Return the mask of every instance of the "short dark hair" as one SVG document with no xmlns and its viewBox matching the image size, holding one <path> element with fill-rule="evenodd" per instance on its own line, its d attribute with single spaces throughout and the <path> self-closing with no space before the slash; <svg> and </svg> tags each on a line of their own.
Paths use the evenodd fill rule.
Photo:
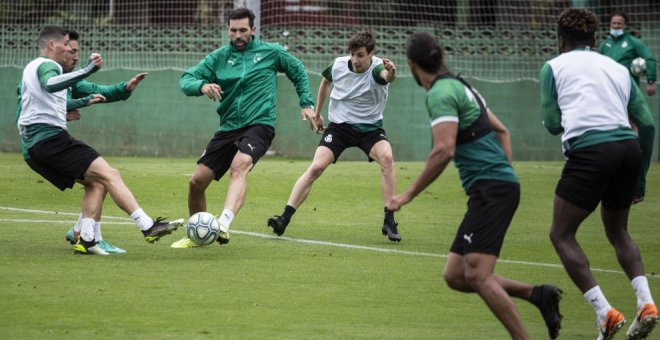
<svg viewBox="0 0 660 340">
<path fill-rule="evenodd" d="M 628 18 L 627 13 L 621 10 L 615 10 L 610 16 L 609 20 L 611 23 L 612 18 L 616 16 L 621 16 L 624 20 L 624 24 L 628 25 Z"/>
<path fill-rule="evenodd" d="M 376 41 L 374 32 L 366 30 L 356 32 L 352 35 L 348 42 L 348 51 L 355 51 L 364 46 L 369 54 L 374 50 Z"/>
<path fill-rule="evenodd" d="M 254 23 L 255 15 L 250 9 L 244 7 L 240 7 L 235 9 L 231 11 L 228 17 L 229 20 L 241 20 L 239 19 L 249 18 L 249 23 L 250 27 L 254 27 Z"/>
<path fill-rule="evenodd" d="M 70 40 L 78 41 L 79 39 L 79 33 L 77 31 L 70 29 L 67 32 Z"/>
<path fill-rule="evenodd" d="M 444 68 L 443 51 L 441 46 L 435 36 L 425 32 L 419 32 L 411 35 L 407 38 L 406 45 L 406 52 L 407 58 L 416 64 L 425 71 L 431 73 L 435 73 Z"/>
<path fill-rule="evenodd" d="M 53 40 L 59 40 L 68 34 L 68 31 L 62 27 L 53 25 L 49 25 L 43 27 L 39 32 L 37 38 L 37 42 L 40 49 L 45 49 L 48 45 L 48 41 Z"/>
<path fill-rule="evenodd" d="M 588 10 L 580 8 L 570 8 L 565 10 L 561 13 L 557 22 L 558 24 L 558 34 L 571 46 L 586 45 L 594 47 L 595 43 L 595 33 L 598 27 L 598 18 L 594 13 Z"/>
</svg>

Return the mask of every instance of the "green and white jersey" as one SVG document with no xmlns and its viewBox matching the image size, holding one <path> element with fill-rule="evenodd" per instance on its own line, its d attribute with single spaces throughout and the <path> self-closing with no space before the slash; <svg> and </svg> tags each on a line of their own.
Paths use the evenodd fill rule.
<svg viewBox="0 0 660 340">
<path fill-rule="evenodd" d="M 456 146 L 453 160 L 459 174 L 465 193 L 478 180 L 500 180 L 518 183 L 518 179 L 506 156 L 502 147 L 496 137 L 493 131 L 482 137 L 470 142 Z M 481 113 L 479 105 L 471 91 L 458 80 L 451 78 L 436 79 L 428 91 L 426 101 L 431 126 L 446 122 L 457 122 L 459 131 L 466 129 L 478 120 Z M 482 97 L 475 91 L 486 105 Z"/>
<path fill-rule="evenodd" d="M 323 73 L 323 76 L 334 84 L 331 91 L 328 109 L 328 119 L 335 124 L 344 123 L 364 125 L 382 125 L 383 113 L 387 101 L 389 84 L 386 80 L 380 77 L 380 73 L 384 68 L 382 58 L 372 57 L 370 66 L 364 73 L 355 73 L 350 65 L 350 55 L 337 58 Z"/>
<path fill-rule="evenodd" d="M 46 124 L 66 129 L 66 113 L 67 87 L 64 87 L 57 91 L 49 93 L 43 85 L 41 80 L 48 74 L 62 74 L 62 67 L 56 62 L 45 57 L 39 57 L 31 62 L 25 67 L 20 87 L 21 91 L 19 104 L 21 108 L 17 124 L 20 132 L 23 127 L 39 123 Z"/>
<path fill-rule="evenodd" d="M 628 104 L 634 87 L 627 69 L 610 58 L 589 50 L 580 49 L 564 53 L 548 61 L 542 68 L 540 76 L 543 123 L 552 134 L 562 133 L 561 138 L 565 150 L 572 148 L 588 146 L 604 142 L 635 138 L 635 134 L 631 129 L 628 114 Z"/>
<path fill-rule="evenodd" d="M 30 62 L 24 69 L 22 79 L 18 89 L 17 116 L 17 125 L 21 138 L 21 146 L 24 158 L 28 159 L 27 150 L 39 141 L 52 136 L 67 128 L 66 120 L 68 88 L 80 80 L 95 72 L 100 68 L 90 62 L 84 67 L 74 72 L 63 74 L 62 68 L 57 62 L 42 56 Z"/>
</svg>

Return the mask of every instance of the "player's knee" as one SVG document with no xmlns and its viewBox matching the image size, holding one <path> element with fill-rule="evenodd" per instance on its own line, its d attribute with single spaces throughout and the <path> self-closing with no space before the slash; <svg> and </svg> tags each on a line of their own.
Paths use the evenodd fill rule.
<svg viewBox="0 0 660 340">
<path fill-rule="evenodd" d="M 189 191 L 194 192 L 201 192 L 205 191 L 205 190 L 208 185 L 209 181 L 206 180 L 196 176 L 194 176 L 190 179 L 189 184 Z"/>
<path fill-rule="evenodd" d="M 458 275 L 456 272 L 446 271 L 443 273 L 443 277 L 448 287 L 455 290 L 462 290 L 462 288 L 464 284 L 464 280 L 463 275 Z"/>
<path fill-rule="evenodd" d="M 323 173 L 326 168 L 326 167 L 323 166 L 318 164 L 312 164 L 308 170 L 308 174 L 311 179 L 314 180 L 318 179 Z"/>
</svg>

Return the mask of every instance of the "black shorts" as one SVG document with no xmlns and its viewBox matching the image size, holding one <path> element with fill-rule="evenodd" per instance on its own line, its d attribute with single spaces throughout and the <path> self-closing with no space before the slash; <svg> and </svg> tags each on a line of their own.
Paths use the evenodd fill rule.
<svg viewBox="0 0 660 340">
<path fill-rule="evenodd" d="M 458 230 L 454 241 L 449 251 L 462 255 L 469 253 L 481 253 L 499 256 L 506 233 L 520 201 L 520 187 L 518 183 L 493 180 L 479 180 L 472 185 L 468 192 L 469 198 L 467 205 L 468 209 Z"/>
<path fill-rule="evenodd" d="M 337 161 L 342 152 L 349 147 L 358 147 L 367 155 L 370 162 L 374 160 L 369 155 L 369 153 L 375 144 L 382 140 L 388 140 L 385 132 L 383 129 L 379 129 L 368 132 L 357 132 L 347 123 L 342 123 L 338 124 L 334 123 L 330 123 L 324 131 L 324 133 L 319 143 L 319 146 L 324 146 L 329 148 L 335 157 L 333 163 Z"/>
<path fill-rule="evenodd" d="M 30 159 L 26 160 L 29 167 L 46 179 L 62 191 L 68 188 L 72 188 L 76 180 L 83 180 L 85 173 L 93 161 L 100 156 L 95 150 L 86 144 L 73 138 L 67 131 L 62 131 L 56 135 L 45 139 L 33 145 L 28 151 Z"/>
<path fill-rule="evenodd" d="M 215 180 L 219 180 L 229 169 L 234 157 L 239 150 L 243 153 L 251 156 L 253 165 L 266 153 L 270 146 L 275 134 L 274 130 L 271 126 L 258 124 L 230 131 L 220 132 L 216 132 L 213 138 L 208 144 L 196 164 L 203 164 L 212 169 L 215 173 Z"/>
<path fill-rule="evenodd" d="M 566 151 L 567 159 L 560 178 L 556 187 L 555 194 L 567 201 L 585 210 L 593 211 L 601 200 L 603 208 L 610 210 L 619 210 L 629 208 L 632 202 L 633 194 L 641 168 L 642 158 L 642 152 L 637 139 L 628 139 L 620 141 L 603 143 Z"/>
</svg>

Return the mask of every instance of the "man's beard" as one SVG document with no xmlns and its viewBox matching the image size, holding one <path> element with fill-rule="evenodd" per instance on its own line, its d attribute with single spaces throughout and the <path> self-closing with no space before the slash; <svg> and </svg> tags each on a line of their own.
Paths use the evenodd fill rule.
<svg viewBox="0 0 660 340">
<path fill-rule="evenodd" d="M 413 71 L 412 73 L 414 78 L 418 85 L 419 86 L 423 86 L 423 85 L 416 72 Z"/>
</svg>

